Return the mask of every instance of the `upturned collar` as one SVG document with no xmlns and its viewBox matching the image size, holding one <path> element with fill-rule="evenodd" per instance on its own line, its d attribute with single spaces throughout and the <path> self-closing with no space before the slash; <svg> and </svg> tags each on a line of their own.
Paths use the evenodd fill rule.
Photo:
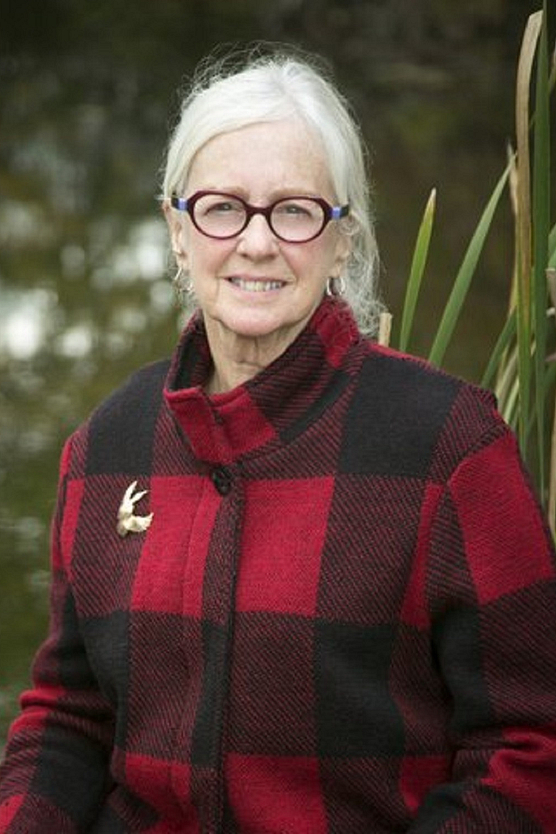
<svg viewBox="0 0 556 834">
<path fill-rule="evenodd" d="M 349 307 L 342 300 L 325 298 L 305 328 L 283 354 L 249 381 L 227 392 L 208 396 L 203 387 L 211 373 L 212 360 L 202 317 L 199 312 L 195 313 L 184 330 L 170 367 L 164 390 L 165 399 L 197 458 L 210 463 L 230 464 L 242 457 L 256 452 L 266 445 L 286 442 L 308 424 L 324 396 L 327 407 L 344 386 L 346 375 L 341 369 L 347 352 L 361 337 Z"/>
</svg>

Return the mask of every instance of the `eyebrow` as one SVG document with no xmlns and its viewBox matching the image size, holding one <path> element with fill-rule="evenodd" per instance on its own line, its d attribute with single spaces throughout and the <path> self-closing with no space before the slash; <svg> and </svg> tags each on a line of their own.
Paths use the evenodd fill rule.
<svg viewBox="0 0 556 834">
<path fill-rule="evenodd" d="M 324 196 L 319 192 L 301 187 L 293 187 L 282 187 L 270 192 L 266 199 L 270 203 L 290 196 L 317 197 Z M 238 196 L 248 202 L 251 200 L 247 197 L 247 192 L 244 188 L 237 186 L 219 186 L 209 185 L 197 190 L 208 190 Z M 335 198 L 326 198 L 330 200 Z"/>
</svg>

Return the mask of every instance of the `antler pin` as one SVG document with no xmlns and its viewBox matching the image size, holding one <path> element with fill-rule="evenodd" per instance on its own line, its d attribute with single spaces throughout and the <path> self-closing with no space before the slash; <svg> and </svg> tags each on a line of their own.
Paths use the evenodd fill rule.
<svg viewBox="0 0 556 834">
<path fill-rule="evenodd" d="M 118 510 L 118 516 L 117 531 L 120 536 L 124 537 L 130 532 L 145 532 L 149 527 L 152 521 L 153 516 L 152 512 L 145 516 L 137 516 L 133 514 L 134 506 L 141 498 L 147 494 L 148 490 L 143 490 L 133 494 L 137 485 L 137 481 L 134 481 L 127 489 Z"/>
</svg>

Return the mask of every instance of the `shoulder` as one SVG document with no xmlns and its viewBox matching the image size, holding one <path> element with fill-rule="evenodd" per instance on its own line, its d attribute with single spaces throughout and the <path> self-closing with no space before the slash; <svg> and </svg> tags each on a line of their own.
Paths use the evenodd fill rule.
<svg viewBox="0 0 556 834">
<path fill-rule="evenodd" d="M 95 409 L 90 418 L 91 422 L 99 423 L 115 420 L 144 418 L 150 411 L 159 409 L 165 379 L 169 369 L 169 360 L 161 360 L 147 365 L 133 373 Z"/>
<path fill-rule="evenodd" d="M 432 366 L 426 361 L 366 342 L 365 355 L 356 378 L 347 418 L 346 433 L 354 459 L 364 459 L 363 450 L 367 450 L 374 460 L 366 460 L 364 465 L 371 464 L 377 474 L 411 477 L 430 477 L 433 470 L 440 479 L 448 477 L 465 455 L 508 430 L 496 409 L 496 400 L 492 393 Z"/>
<path fill-rule="evenodd" d="M 163 403 L 163 387 L 169 367 L 169 360 L 162 360 L 147 365 L 130 375 L 123 383 L 98 405 L 89 417 L 75 432 L 68 443 L 68 455 L 70 446 L 75 467 L 89 474 L 94 473 L 121 471 L 149 472 L 156 427 Z"/>
</svg>

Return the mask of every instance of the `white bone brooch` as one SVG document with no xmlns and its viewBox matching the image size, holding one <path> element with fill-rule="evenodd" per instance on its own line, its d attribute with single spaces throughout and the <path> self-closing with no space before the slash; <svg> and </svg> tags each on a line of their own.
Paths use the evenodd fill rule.
<svg viewBox="0 0 556 834">
<path fill-rule="evenodd" d="M 127 489 L 118 510 L 118 516 L 117 531 L 120 536 L 124 537 L 131 532 L 145 532 L 149 527 L 153 518 L 153 513 L 143 516 L 134 515 L 134 506 L 141 498 L 147 494 L 148 490 L 143 490 L 133 494 L 138 482 L 134 481 Z"/>
</svg>

